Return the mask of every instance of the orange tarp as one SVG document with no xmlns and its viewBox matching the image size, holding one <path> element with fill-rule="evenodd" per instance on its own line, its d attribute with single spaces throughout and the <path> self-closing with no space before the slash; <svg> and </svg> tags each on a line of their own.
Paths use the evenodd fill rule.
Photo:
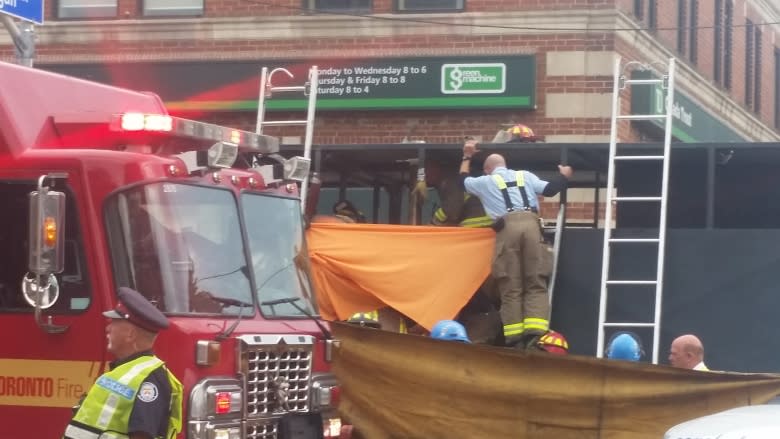
<svg viewBox="0 0 780 439">
<path fill-rule="evenodd" d="M 355 313 L 390 306 L 429 330 L 439 320 L 453 318 L 468 301 L 489 273 L 495 237 L 493 230 L 448 227 L 323 223 L 313 223 L 308 231 L 307 237 L 313 277 L 321 315 L 328 320 L 345 320 Z"/>
</svg>

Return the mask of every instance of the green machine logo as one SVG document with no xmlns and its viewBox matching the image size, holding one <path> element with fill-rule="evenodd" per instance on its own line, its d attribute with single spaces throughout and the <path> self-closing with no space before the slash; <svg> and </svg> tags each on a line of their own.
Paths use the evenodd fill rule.
<svg viewBox="0 0 780 439">
<path fill-rule="evenodd" d="M 503 63 L 471 63 L 467 64 L 443 64 L 441 72 L 441 92 L 444 94 L 499 94 L 505 92 L 506 84 L 506 65 Z"/>
</svg>

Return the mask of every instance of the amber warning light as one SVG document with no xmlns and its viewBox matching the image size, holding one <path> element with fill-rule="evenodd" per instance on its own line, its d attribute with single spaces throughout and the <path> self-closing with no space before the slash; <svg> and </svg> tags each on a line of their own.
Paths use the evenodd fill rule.
<svg viewBox="0 0 780 439">
<path fill-rule="evenodd" d="M 44 243 L 46 247 L 53 248 L 57 245 L 57 226 L 56 219 L 52 217 L 46 217 L 44 221 Z"/>
</svg>

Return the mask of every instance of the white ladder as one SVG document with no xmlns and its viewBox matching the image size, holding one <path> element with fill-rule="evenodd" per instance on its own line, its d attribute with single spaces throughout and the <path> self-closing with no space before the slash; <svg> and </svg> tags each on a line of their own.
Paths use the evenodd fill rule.
<svg viewBox="0 0 780 439">
<path fill-rule="evenodd" d="M 611 126 L 605 218 L 597 345 L 597 355 L 600 359 L 605 355 L 605 328 L 652 328 L 653 333 L 652 354 L 653 365 L 658 363 L 663 282 L 667 203 L 671 137 L 672 133 L 675 71 L 675 58 L 669 59 L 666 73 L 659 72 L 648 65 L 632 62 L 621 65 L 621 60 L 618 56 L 615 61 Z M 640 322 L 606 322 L 608 290 L 612 285 L 635 286 L 655 285 L 655 294 L 653 320 Z M 657 238 L 612 238 L 613 204 L 623 202 L 660 202 L 660 213 Z M 656 196 L 616 196 L 614 189 L 616 161 L 655 161 L 661 163 L 662 170 L 660 194 Z M 617 280 L 610 277 L 610 254 L 614 245 L 657 245 L 658 254 L 655 279 L 641 279 Z M 632 155 L 618 150 L 617 133 L 619 120 L 645 121 L 664 120 L 665 126 L 663 155 Z M 621 92 L 631 86 L 646 87 L 664 87 L 666 91 L 663 112 L 658 114 L 621 114 Z M 637 70 L 641 70 L 655 72 L 657 76 L 649 79 L 632 79 L 630 73 Z"/>
<path fill-rule="evenodd" d="M 289 78 L 294 78 L 293 74 L 285 68 L 276 68 L 269 72 L 267 67 L 262 67 L 261 76 L 256 129 L 256 134 L 262 134 L 264 126 L 305 126 L 304 149 L 303 158 L 311 159 L 311 149 L 313 138 L 314 123 L 318 90 L 318 68 L 315 64 L 309 70 L 307 82 L 299 86 L 273 86 L 271 81 L 274 74 L 280 71 L 286 73 Z M 265 121 L 266 99 L 271 99 L 274 92 L 301 92 L 308 97 L 308 102 L 306 119 L 290 120 L 281 120 Z M 309 175 L 307 175 L 301 185 L 301 206 L 304 208 L 308 191 Z"/>
</svg>

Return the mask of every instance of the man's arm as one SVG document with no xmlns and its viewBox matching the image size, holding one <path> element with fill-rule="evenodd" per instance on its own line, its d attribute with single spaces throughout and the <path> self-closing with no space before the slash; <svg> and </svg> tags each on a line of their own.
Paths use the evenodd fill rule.
<svg viewBox="0 0 780 439">
<path fill-rule="evenodd" d="M 546 197 L 550 197 L 556 195 L 567 187 L 568 183 L 568 179 L 573 175 L 573 169 L 569 166 L 558 165 L 560 174 L 549 181 L 542 191 L 542 195 Z"/>
<path fill-rule="evenodd" d="M 469 175 L 472 155 L 478 151 L 477 146 L 477 141 L 470 139 L 465 142 L 463 149 L 463 155 L 461 163 L 459 170 L 460 179 L 459 179 L 461 188 L 466 191 L 464 181 Z"/>
</svg>

